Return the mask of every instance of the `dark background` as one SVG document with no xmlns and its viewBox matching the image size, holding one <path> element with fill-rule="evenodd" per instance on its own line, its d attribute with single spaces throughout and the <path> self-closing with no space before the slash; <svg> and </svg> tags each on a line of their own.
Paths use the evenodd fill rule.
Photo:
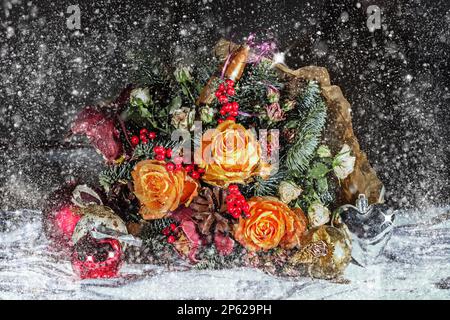
<svg viewBox="0 0 450 320">
<path fill-rule="evenodd" d="M 432 205 L 448 205 L 450 199 L 449 156 L 450 90 L 449 62 L 450 48 L 450 4 L 448 0 L 374 1 L 319 0 L 301 1 L 173 1 L 162 3 L 154 1 L 35 1 L 3 0 L 0 15 L 0 209 L 40 208 L 44 196 L 65 180 L 80 176 L 88 180 L 95 180 L 95 172 L 102 166 L 100 158 L 89 148 L 62 150 L 57 147 L 77 111 L 84 106 L 115 95 L 129 80 L 131 62 L 127 57 L 139 50 L 146 50 L 151 55 L 158 55 L 173 63 L 201 63 L 198 57 L 209 51 L 217 40 L 223 36 L 238 42 L 253 31 L 276 36 L 280 51 L 287 51 L 286 62 L 292 68 L 313 64 L 327 67 L 333 83 L 339 85 L 352 105 L 354 128 L 362 146 L 387 189 L 386 200 L 394 207 L 426 207 Z M 366 26 L 366 7 L 372 3 L 382 9 L 382 29 L 371 33 Z M 81 31 L 75 32 L 66 27 L 67 7 L 77 3 L 81 9 Z"/>
</svg>

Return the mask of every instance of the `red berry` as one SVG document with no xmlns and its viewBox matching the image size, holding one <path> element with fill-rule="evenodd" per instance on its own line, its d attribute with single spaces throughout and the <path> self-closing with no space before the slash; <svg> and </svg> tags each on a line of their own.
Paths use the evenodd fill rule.
<svg viewBox="0 0 450 320">
<path fill-rule="evenodd" d="M 200 168 L 197 170 L 200 174 L 204 174 L 205 173 L 205 169 L 204 168 Z"/>
<path fill-rule="evenodd" d="M 228 79 L 225 81 L 228 87 L 234 87 L 234 83 L 235 84 L 233 80 L 229 79 Z"/>
<path fill-rule="evenodd" d="M 223 92 L 219 91 L 216 91 L 215 94 L 216 98 L 220 98 L 218 97 L 222 96 Z"/>
<path fill-rule="evenodd" d="M 233 218 L 237 218 L 235 219 L 239 218 L 240 214 L 241 214 L 240 210 L 234 210 L 232 214 Z"/>
<path fill-rule="evenodd" d="M 250 208 L 248 203 L 244 203 L 241 207 L 242 211 L 244 211 L 244 213 L 248 213 Z"/>
<path fill-rule="evenodd" d="M 231 121 L 235 121 L 236 120 L 235 117 L 231 116 L 230 116 L 226 118 L 226 120 Z"/>
<path fill-rule="evenodd" d="M 221 108 L 220 111 L 219 111 L 222 116 L 225 116 L 228 112 L 224 109 L 226 108 Z"/>
<path fill-rule="evenodd" d="M 230 185 L 228 188 L 229 192 L 233 194 L 240 194 L 239 187 L 236 185 Z"/>
<path fill-rule="evenodd" d="M 146 128 L 142 128 L 140 131 L 140 135 L 142 136 L 143 134 L 144 136 L 148 134 L 148 130 Z"/>
<path fill-rule="evenodd" d="M 224 104 L 228 103 L 228 99 L 225 95 L 221 95 L 218 99 L 220 104 Z"/>
<path fill-rule="evenodd" d="M 232 205 L 228 206 L 228 212 L 232 215 L 234 216 L 237 212 L 239 210 L 234 206 L 230 206 Z"/>
<path fill-rule="evenodd" d="M 148 135 L 149 138 L 152 139 L 152 140 L 156 138 L 156 133 L 154 132 L 149 132 Z"/>
<path fill-rule="evenodd" d="M 157 154 L 155 157 L 155 159 L 159 161 L 163 161 L 165 158 L 166 157 L 162 154 Z"/>
<path fill-rule="evenodd" d="M 190 172 L 194 170 L 194 165 L 190 164 L 186 166 L 185 169 L 186 172 Z"/>
<path fill-rule="evenodd" d="M 183 169 L 183 167 L 181 163 L 177 163 L 175 166 L 175 171 L 179 171 Z"/>
<path fill-rule="evenodd" d="M 170 232 L 170 229 L 167 227 L 163 229 L 162 232 L 163 235 L 168 236 Z"/>
<path fill-rule="evenodd" d="M 231 111 L 230 114 L 230 116 L 237 117 L 238 115 L 238 111 Z"/>
<path fill-rule="evenodd" d="M 172 172 L 175 168 L 175 164 L 171 163 L 167 163 L 166 166 L 167 171 Z"/>
<path fill-rule="evenodd" d="M 235 89 L 232 87 L 227 88 L 227 91 L 226 91 L 229 96 L 234 96 L 235 94 Z"/>
<path fill-rule="evenodd" d="M 226 201 L 227 205 L 231 207 L 232 205 L 233 207 L 236 201 L 235 197 L 232 195 L 226 197 Z"/>
<path fill-rule="evenodd" d="M 167 239 L 167 242 L 172 244 L 173 243 L 174 243 L 176 239 L 175 238 L 172 234 L 171 237 L 170 235 Z"/>
<path fill-rule="evenodd" d="M 135 136 L 132 136 L 131 139 L 131 144 L 134 146 L 138 145 L 140 140 L 139 137 Z"/>
<path fill-rule="evenodd" d="M 154 153 L 158 155 L 163 155 L 164 157 L 165 152 L 165 148 L 162 146 L 156 146 L 154 149 Z"/>
<path fill-rule="evenodd" d="M 231 103 L 231 111 L 238 111 L 239 109 L 239 105 L 238 103 L 234 101 L 234 102 Z"/>
<path fill-rule="evenodd" d="M 232 111 L 232 103 L 228 103 L 224 105 L 222 109 L 226 111 L 227 113 L 231 111 Z"/>
<path fill-rule="evenodd" d="M 191 174 L 192 178 L 195 179 L 199 179 L 200 177 L 200 173 L 197 171 L 193 171 Z"/>
<path fill-rule="evenodd" d="M 146 136 L 142 136 L 141 135 L 140 140 L 143 144 L 147 144 L 148 142 L 148 140 Z"/>
<path fill-rule="evenodd" d="M 218 119 L 218 123 L 220 124 L 224 122 L 224 119 Z"/>
<path fill-rule="evenodd" d="M 172 153 L 173 153 L 172 149 L 168 148 L 165 153 L 167 158 L 170 158 L 168 159 L 172 158 Z"/>
<path fill-rule="evenodd" d="M 223 92 L 226 90 L 226 87 L 224 83 L 220 83 L 222 84 L 219 84 L 218 89 L 218 91 Z"/>
<path fill-rule="evenodd" d="M 172 223 L 170 225 L 170 229 L 173 231 L 175 231 L 177 227 L 176 224 Z"/>
</svg>

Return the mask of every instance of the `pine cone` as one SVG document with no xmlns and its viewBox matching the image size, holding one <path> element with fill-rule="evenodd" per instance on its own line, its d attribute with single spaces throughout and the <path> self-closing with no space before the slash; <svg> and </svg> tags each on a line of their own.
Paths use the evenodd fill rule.
<svg viewBox="0 0 450 320">
<path fill-rule="evenodd" d="M 206 236 L 210 236 L 213 233 L 221 232 L 225 234 L 230 231 L 230 222 L 224 215 L 227 211 L 226 199 L 227 191 L 217 187 L 203 187 L 200 191 L 198 196 L 193 200 L 190 206 L 194 213 L 193 213 L 192 217 L 197 224 L 200 233 Z"/>
</svg>

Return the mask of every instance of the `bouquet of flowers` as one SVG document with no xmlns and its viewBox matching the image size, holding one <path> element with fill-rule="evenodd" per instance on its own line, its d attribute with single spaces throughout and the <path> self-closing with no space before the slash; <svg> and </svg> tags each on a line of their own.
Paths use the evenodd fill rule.
<svg viewBox="0 0 450 320">
<path fill-rule="evenodd" d="M 215 47 L 215 57 L 199 67 L 183 66 L 172 69 L 168 66 L 151 63 L 139 67 L 140 80 L 126 88 L 112 103 L 85 107 L 77 116 L 70 130 L 72 135 L 84 135 L 105 159 L 106 167 L 99 172 L 99 186 L 70 185 L 52 195 L 45 211 L 47 236 L 65 243 L 70 251 L 74 269 L 82 278 L 115 276 L 127 252 L 138 250 L 146 263 L 216 269 L 243 266 L 259 268 L 274 275 L 297 276 L 308 274 L 314 277 L 331 279 L 340 276 L 351 260 L 351 242 L 348 229 L 338 215 L 331 213 L 344 204 L 353 202 L 360 193 L 367 195 L 372 202 L 382 201 L 382 185 L 361 150 L 352 129 L 349 105 L 339 88 L 331 85 L 327 71 L 318 67 L 305 67 L 295 71 L 272 59 L 276 46 L 272 43 L 256 43 L 251 36 L 245 44 L 239 45 L 221 39 Z"/>
</svg>

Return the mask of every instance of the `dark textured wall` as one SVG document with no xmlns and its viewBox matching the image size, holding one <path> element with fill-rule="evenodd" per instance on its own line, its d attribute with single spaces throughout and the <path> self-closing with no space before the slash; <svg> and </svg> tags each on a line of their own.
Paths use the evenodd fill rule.
<svg viewBox="0 0 450 320">
<path fill-rule="evenodd" d="M 222 35 L 238 42 L 251 32 L 269 33 L 277 37 L 280 51 L 287 51 L 286 63 L 293 68 L 314 64 L 328 67 L 333 83 L 340 85 L 346 97 L 352 103 L 355 130 L 362 146 L 387 188 L 387 200 L 394 206 L 414 206 L 441 205 L 449 203 L 449 104 L 450 6 L 449 1 L 336 1 L 171 1 L 163 3 L 152 1 L 35 1 L 3 0 L 0 17 L 0 208 L 40 207 L 43 195 L 69 177 L 82 175 L 89 179 L 96 178 L 89 172 L 100 167 L 99 157 L 85 149 L 60 151 L 55 147 L 66 131 L 71 118 L 83 106 L 113 95 L 127 83 L 130 66 L 127 56 L 134 51 L 143 49 L 154 55 L 162 55 L 170 62 L 196 63 L 197 52 L 208 51 Z M 366 26 L 366 9 L 372 3 L 382 8 L 382 29 L 371 33 Z M 80 4 L 82 30 L 74 32 L 66 27 L 66 9 L 69 4 Z"/>
</svg>

